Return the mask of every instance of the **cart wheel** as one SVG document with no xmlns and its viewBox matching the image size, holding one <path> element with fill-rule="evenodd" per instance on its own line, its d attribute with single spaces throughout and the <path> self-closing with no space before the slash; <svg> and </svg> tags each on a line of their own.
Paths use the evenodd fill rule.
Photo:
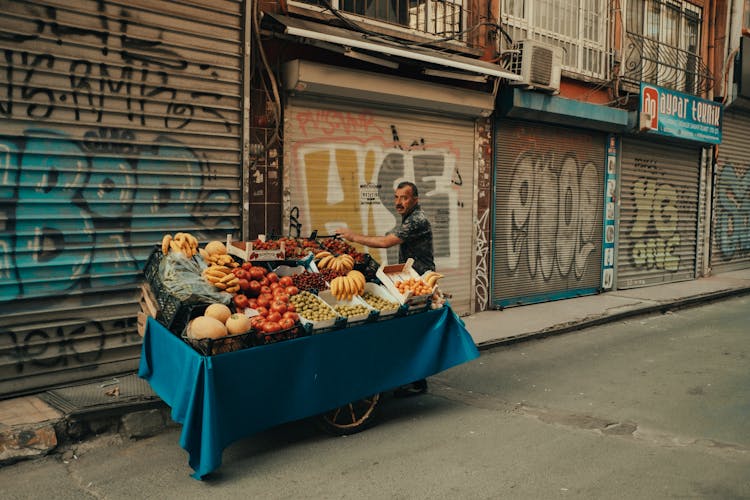
<svg viewBox="0 0 750 500">
<path fill-rule="evenodd" d="M 319 415 L 316 419 L 318 426 L 323 430 L 333 435 L 339 436 L 348 435 L 360 432 L 372 426 L 376 418 L 376 410 L 380 401 L 381 395 L 379 392 L 371 397 L 352 402 L 323 414 Z"/>
</svg>

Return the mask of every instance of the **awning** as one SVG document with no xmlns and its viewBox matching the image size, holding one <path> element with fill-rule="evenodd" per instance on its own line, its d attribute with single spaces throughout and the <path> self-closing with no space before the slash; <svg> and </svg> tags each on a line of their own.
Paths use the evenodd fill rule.
<svg viewBox="0 0 750 500">
<path fill-rule="evenodd" d="M 270 18 L 279 26 L 284 28 L 285 34 L 339 45 L 413 60 L 477 74 L 491 76 L 516 81 L 521 80 L 520 76 L 502 69 L 499 65 L 459 55 L 446 53 L 423 47 L 409 46 L 385 43 L 381 38 L 376 41 L 369 38 L 366 34 L 296 18 L 275 14 L 265 13 L 264 18 L 265 23 Z"/>
</svg>

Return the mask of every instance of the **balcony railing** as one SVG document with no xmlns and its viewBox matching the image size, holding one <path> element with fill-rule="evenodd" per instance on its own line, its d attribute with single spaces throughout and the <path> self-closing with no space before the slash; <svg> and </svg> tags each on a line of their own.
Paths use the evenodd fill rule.
<svg viewBox="0 0 750 500">
<path fill-rule="evenodd" d="M 693 95 L 702 95 L 714 86 L 714 78 L 700 56 L 632 32 L 627 32 L 627 38 L 624 50 L 624 73 L 622 77 L 624 82 L 639 85 L 641 81 Z"/>
<path fill-rule="evenodd" d="M 466 8 L 464 0 L 290 0 L 294 2 L 315 6 L 328 10 L 329 5 L 342 14 L 348 14 L 364 18 L 372 22 L 399 27 L 417 34 L 429 34 L 441 38 L 449 38 L 456 41 L 467 42 L 466 29 L 469 13 Z"/>
</svg>

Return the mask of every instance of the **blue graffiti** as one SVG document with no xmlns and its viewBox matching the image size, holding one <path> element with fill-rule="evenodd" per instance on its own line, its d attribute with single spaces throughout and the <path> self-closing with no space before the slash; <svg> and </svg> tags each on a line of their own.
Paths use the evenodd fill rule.
<svg viewBox="0 0 750 500">
<path fill-rule="evenodd" d="M 215 209 L 217 201 L 231 205 L 231 196 L 224 190 L 214 190 L 207 194 L 202 192 L 208 169 L 192 150 L 165 137 L 156 137 L 155 142 L 160 145 L 136 147 L 132 133 L 103 128 L 97 133 L 87 133 L 85 141 L 76 141 L 57 131 L 27 130 L 24 137 L 0 137 L 0 220 L 5 221 L 0 227 L 0 302 L 23 297 L 52 296 L 77 289 L 134 283 L 153 242 L 160 239 L 160 233 L 197 226 L 195 217 L 208 199 Z M 233 227 L 231 219 L 218 218 L 212 222 L 211 230 Z"/>
<path fill-rule="evenodd" d="M 745 173 L 742 177 L 732 163 L 727 163 L 718 175 L 717 184 L 718 188 L 715 238 L 722 260 L 729 261 L 746 255 L 750 250 L 750 176 L 747 168 L 743 169 Z"/>
</svg>

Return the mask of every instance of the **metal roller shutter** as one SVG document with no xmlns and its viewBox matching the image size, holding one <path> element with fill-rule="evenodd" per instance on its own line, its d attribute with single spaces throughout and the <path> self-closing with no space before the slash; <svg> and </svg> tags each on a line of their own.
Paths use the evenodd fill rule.
<svg viewBox="0 0 750 500">
<path fill-rule="evenodd" d="M 606 139 L 604 134 L 515 121 L 500 121 L 497 125 L 495 150 L 496 172 L 495 176 L 496 196 L 494 248 L 493 295 L 496 305 L 505 306 L 544 301 L 596 292 L 601 280 L 602 222 L 603 187 Z"/>
<path fill-rule="evenodd" d="M 0 67 L 0 113 L 3 123 L 0 139 L 0 211 L 5 222 L 0 228 L 0 318 L 0 396 L 136 369 L 141 346 L 135 323 L 137 289 L 145 260 L 164 232 L 189 231 L 204 239 L 221 238 L 240 227 L 242 2 L 230 0 L 163 1 L 21 0 L 4 1 L 0 18 L 0 45 L 4 53 Z"/>
<path fill-rule="evenodd" d="M 718 156 L 714 180 L 714 198 L 715 202 L 711 235 L 711 265 L 713 273 L 750 268 L 750 175 L 748 166 L 750 162 L 750 152 L 748 148 L 748 137 L 750 137 L 750 114 L 739 112 L 725 112 L 723 120 L 722 135 L 722 142 L 718 149 Z"/>
<path fill-rule="evenodd" d="M 446 277 L 441 280 L 441 289 L 452 294 L 451 305 L 460 314 L 470 313 L 472 271 L 474 130 L 474 122 L 388 110 L 375 110 L 320 101 L 316 102 L 294 98 L 290 100 L 285 111 L 285 194 L 285 211 L 289 216 L 291 234 L 309 235 L 315 229 L 321 234 L 332 234 L 335 228 L 345 225 L 362 234 L 383 235 L 401 221 L 393 206 L 394 186 L 401 180 L 413 180 L 419 188 L 420 202 L 432 224 L 436 267 Z M 367 250 L 381 264 L 398 263 L 398 248 Z"/>
<path fill-rule="evenodd" d="M 620 215 L 617 268 L 617 288 L 627 288 L 693 279 L 695 275 L 696 261 L 696 247 L 700 166 L 700 148 L 665 144 L 627 138 L 623 142 L 623 153 L 621 165 Z"/>
</svg>

